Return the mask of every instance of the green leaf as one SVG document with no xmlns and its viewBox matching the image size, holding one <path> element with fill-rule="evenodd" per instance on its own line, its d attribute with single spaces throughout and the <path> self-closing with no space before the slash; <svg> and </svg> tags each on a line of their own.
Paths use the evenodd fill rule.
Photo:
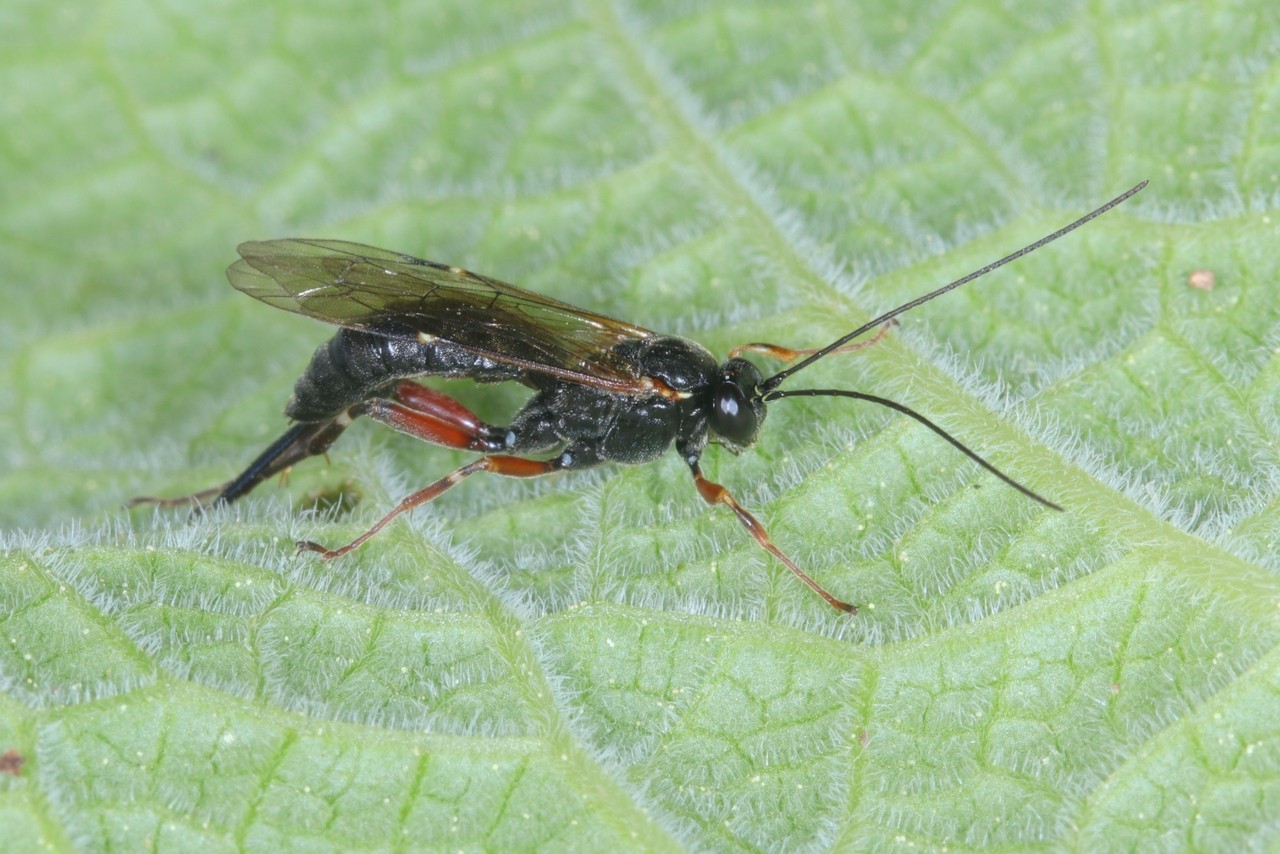
<svg viewBox="0 0 1280 854">
<path fill-rule="evenodd" d="M 0 235 L 5 263 L 0 321 L 0 626 L 0 820 L 7 848 L 751 850 L 925 848 L 1240 850 L 1273 848 L 1280 837 L 1280 295 L 1275 279 L 1280 168 L 1280 13 L 1274 3 L 652 3 L 54 4 L 17 0 L 0 12 Z M 911 313 L 875 348 L 818 362 L 789 386 L 864 389 L 908 404 L 1067 512 L 1053 513 L 1016 494 L 914 421 L 854 400 L 796 399 L 774 403 L 758 446 L 738 458 L 710 448 L 703 468 L 761 517 L 779 547 L 860 615 L 838 615 L 756 545 L 726 510 L 702 506 L 679 459 L 528 482 L 473 478 L 331 565 L 293 555 L 294 539 L 346 543 L 408 494 L 468 459 L 359 422 L 329 454 L 209 516 L 121 507 L 133 495 L 181 495 L 231 478 L 286 428 L 280 409 L 312 352 L 333 330 L 243 298 L 222 277 L 237 241 L 295 235 L 352 239 L 469 267 L 638 324 L 695 338 L 719 354 L 747 340 L 811 347 L 1045 234 L 1146 177 L 1144 194 L 1056 244 Z M 486 418 L 504 424 L 524 398 L 518 388 L 443 384 Z"/>
</svg>

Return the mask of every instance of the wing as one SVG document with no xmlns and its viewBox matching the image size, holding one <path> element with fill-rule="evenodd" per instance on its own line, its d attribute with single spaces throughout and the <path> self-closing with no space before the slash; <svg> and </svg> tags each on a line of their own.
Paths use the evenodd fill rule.
<svg viewBox="0 0 1280 854">
<path fill-rule="evenodd" d="M 272 306 L 348 328 L 423 341 L 438 338 L 493 360 L 592 386 L 625 393 L 644 393 L 634 365 L 615 350 L 621 342 L 655 337 L 651 331 L 581 309 L 459 268 L 346 241 L 301 239 L 241 243 L 238 250 L 242 258 L 227 269 L 228 279 L 235 288 Z"/>
</svg>

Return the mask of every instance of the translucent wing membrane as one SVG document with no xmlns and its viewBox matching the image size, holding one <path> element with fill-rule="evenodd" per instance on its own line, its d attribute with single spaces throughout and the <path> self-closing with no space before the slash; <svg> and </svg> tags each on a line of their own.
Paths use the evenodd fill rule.
<svg viewBox="0 0 1280 854">
<path fill-rule="evenodd" d="M 363 245 L 337 240 L 285 239 L 240 244 L 241 260 L 228 267 L 227 276 L 235 288 L 269 305 L 344 327 L 424 341 L 440 339 L 497 361 L 623 393 L 644 393 L 633 364 L 615 350 L 621 342 L 654 337 L 649 330 L 584 310 L 460 268 Z"/>
</svg>

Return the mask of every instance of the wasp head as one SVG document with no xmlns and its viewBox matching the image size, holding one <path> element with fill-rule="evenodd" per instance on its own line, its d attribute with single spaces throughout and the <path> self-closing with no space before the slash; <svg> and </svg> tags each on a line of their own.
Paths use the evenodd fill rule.
<svg viewBox="0 0 1280 854">
<path fill-rule="evenodd" d="M 717 381 L 713 384 L 711 394 L 710 427 L 721 443 L 735 454 L 753 445 L 766 414 L 766 407 L 759 390 L 762 375 L 752 363 L 740 358 L 733 358 L 724 363 L 719 370 Z"/>
</svg>

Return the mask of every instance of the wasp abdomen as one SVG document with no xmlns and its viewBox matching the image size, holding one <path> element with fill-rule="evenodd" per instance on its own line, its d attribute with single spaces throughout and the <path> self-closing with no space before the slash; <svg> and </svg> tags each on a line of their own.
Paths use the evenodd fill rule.
<svg viewBox="0 0 1280 854">
<path fill-rule="evenodd" d="M 516 378 L 517 369 L 502 365 L 446 341 L 436 340 L 429 343 L 352 329 L 341 329 L 335 336 L 316 350 L 309 365 L 295 385 L 294 394 L 285 409 L 285 414 L 296 421 L 311 422 L 334 418 L 355 404 L 381 394 L 398 380 L 421 375 L 436 375 L 450 377 L 475 377 L 481 374 L 486 381 L 499 381 Z"/>
</svg>

